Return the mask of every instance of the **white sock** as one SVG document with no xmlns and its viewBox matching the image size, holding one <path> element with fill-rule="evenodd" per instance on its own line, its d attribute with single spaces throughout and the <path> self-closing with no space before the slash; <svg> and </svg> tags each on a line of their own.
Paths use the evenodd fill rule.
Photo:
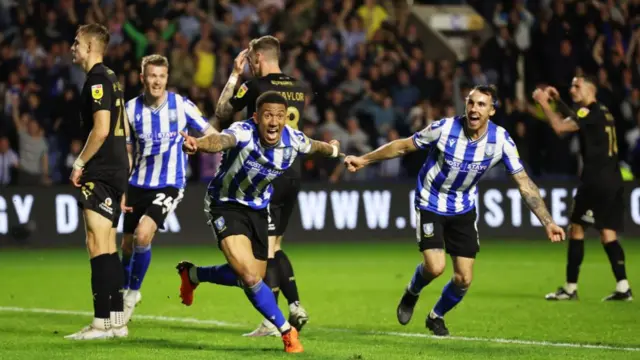
<svg viewBox="0 0 640 360">
<path fill-rule="evenodd" d="M 115 312 L 114 311 L 110 312 L 110 316 L 111 326 L 115 328 L 119 328 L 125 326 L 125 322 L 124 313 L 123 311 L 119 311 Z"/>
<path fill-rule="evenodd" d="M 628 291 L 630 287 L 628 282 L 629 281 L 625 279 L 617 282 L 616 287 L 616 291 L 619 292 L 624 293 Z"/>
<path fill-rule="evenodd" d="M 574 293 L 577 289 L 577 283 L 566 283 L 564 286 L 565 291 L 569 293 L 570 294 Z"/>
<path fill-rule="evenodd" d="M 196 266 L 192 266 L 189 270 L 189 277 L 192 283 L 197 284 L 199 284 L 199 280 L 197 276 L 197 268 Z"/>
<path fill-rule="evenodd" d="M 439 318 L 443 318 L 439 316 L 432 310 L 431 311 L 429 314 L 429 317 L 433 319 Z"/>
<path fill-rule="evenodd" d="M 94 318 L 91 325 L 94 329 L 96 329 L 105 331 L 110 329 L 111 327 L 111 322 L 110 318 Z"/>
<path fill-rule="evenodd" d="M 128 290 L 125 296 L 127 297 L 131 297 L 135 299 L 140 291 L 141 290 L 130 290 L 132 289 Z"/>
<path fill-rule="evenodd" d="M 283 326 L 278 329 L 281 334 L 291 329 L 291 326 L 288 321 L 284 323 Z"/>
</svg>

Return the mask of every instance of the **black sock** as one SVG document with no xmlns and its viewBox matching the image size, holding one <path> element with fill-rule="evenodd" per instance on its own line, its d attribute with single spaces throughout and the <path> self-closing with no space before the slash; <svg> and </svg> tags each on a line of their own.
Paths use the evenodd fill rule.
<svg viewBox="0 0 640 360">
<path fill-rule="evenodd" d="M 270 258 L 267 262 L 267 267 L 266 274 L 264 280 L 265 284 L 271 289 L 274 294 L 277 304 L 278 300 L 280 291 L 280 279 L 276 260 L 274 258 Z"/>
<path fill-rule="evenodd" d="M 283 294 L 287 299 L 289 304 L 296 302 L 299 302 L 299 296 L 296 282 L 293 270 L 291 263 L 285 253 L 281 249 L 275 253 L 275 260 L 277 261 L 280 278 L 280 288 Z"/>
<path fill-rule="evenodd" d="M 117 252 L 111 254 L 111 266 L 110 271 L 112 284 L 111 285 L 111 311 L 118 312 L 122 312 L 124 308 L 123 299 L 123 289 L 124 281 L 121 262 Z"/>
<path fill-rule="evenodd" d="M 616 239 L 614 241 L 604 244 L 604 248 L 608 256 L 616 281 L 619 281 L 627 279 L 625 265 L 625 258 L 624 251 L 620 244 Z"/>
<path fill-rule="evenodd" d="M 566 269 L 566 283 L 578 283 L 579 269 L 584 257 L 584 240 L 569 239 L 568 248 L 568 257 Z"/>
<path fill-rule="evenodd" d="M 110 314 L 111 281 L 109 275 L 109 273 L 111 268 L 112 258 L 110 254 L 102 254 L 90 260 L 91 266 L 91 284 L 93 296 L 94 314 L 94 318 L 110 319 Z"/>
</svg>

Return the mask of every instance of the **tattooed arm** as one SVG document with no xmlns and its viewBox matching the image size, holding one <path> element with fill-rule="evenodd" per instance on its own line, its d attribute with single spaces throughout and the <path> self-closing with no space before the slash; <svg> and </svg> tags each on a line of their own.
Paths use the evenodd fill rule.
<svg viewBox="0 0 640 360">
<path fill-rule="evenodd" d="M 238 78 L 239 77 L 235 75 L 231 75 L 229 79 L 222 91 L 216 106 L 215 117 L 222 128 L 224 123 L 227 123 L 234 113 L 233 107 L 229 101 L 232 98 Z"/>
<path fill-rule="evenodd" d="M 211 133 L 199 138 L 191 137 L 183 131 L 179 132 L 185 139 L 183 145 L 183 149 L 188 155 L 192 155 L 199 151 L 201 152 L 212 153 L 224 151 L 233 147 L 236 145 L 236 138 L 232 135 L 225 133 Z"/>
<path fill-rule="evenodd" d="M 512 176 L 514 180 L 517 184 L 522 197 L 529 208 L 538 218 L 544 226 L 546 226 L 554 222 L 540 194 L 539 188 L 536 185 L 529 177 L 524 170 L 517 173 Z"/>
<path fill-rule="evenodd" d="M 555 223 L 546 206 L 535 183 L 530 179 L 525 170 L 523 170 L 511 176 L 517 184 L 522 197 L 529 208 L 537 217 L 543 225 L 548 238 L 553 242 L 563 241 L 565 238 L 564 230 Z"/>
<path fill-rule="evenodd" d="M 324 142 L 310 139 L 310 149 L 309 154 L 318 153 L 325 156 L 330 157 L 337 157 L 340 155 L 339 150 L 339 141 L 333 140 L 329 143 Z"/>
<path fill-rule="evenodd" d="M 216 106 L 215 117 L 218 120 L 218 124 L 223 128 L 226 123 L 231 119 L 234 113 L 234 108 L 230 101 L 233 96 L 236 85 L 239 77 L 243 73 L 246 62 L 248 50 L 245 49 L 238 55 L 234 61 L 234 67 L 230 76 L 220 95 L 219 99 Z"/>
</svg>

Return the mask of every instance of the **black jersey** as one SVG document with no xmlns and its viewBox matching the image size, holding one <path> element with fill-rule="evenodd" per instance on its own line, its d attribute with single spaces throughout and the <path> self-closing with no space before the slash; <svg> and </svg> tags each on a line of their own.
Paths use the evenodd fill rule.
<svg viewBox="0 0 640 360">
<path fill-rule="evenodd" d="M 581 152 L 584 164 L 581 178 L 583 182 L 589 185 L 603 185 L 607 187 L 614 187 L 622 184 L 622 179 L 619 166 L 617 140 L 615 122 L 614 118 L 606 107 L 597 101 L 587 106 L 577 110 L 577 122 L 579 126 L 579 136 Z"/>
<path fill-rule="evenodd" d="M 305 99 L 309 89 L 305 84 L 295 78 L 281 73 L 277 74 L 271 74 L 261 77 L 252 79 L 242 84 L 235 96 L 229 100 L 235 111 L 239 111 L 246 107 L 248 116 L 251 117 L 256 110 L 256 101 L 259 96 L 265 92 L 270 91 L 277 91 L 288 101 L 287 118 L 287 125 L 295 129 L 303 129 L 302 116 L 305 105 Z M 300 177 L 300 162 L 297 158 L 294 164 L 283 174 L 288 177 Z"/>
<path fill-rule="evenodd" d="M 126 190 L 129 167 L 124 126 L 127 120 L 125 116 L 123 90 L 114 72 L 99 62 L 88 72 L 81 96 L 81 125 L 86 140 L 94 125 L 93 117 L 96 112 L 104 110 L 110 111 L 110 126 L 108 135 L 103 144 L 98 151 L 85 166 L 81 182 L 100 181 L 108 184 L 121 191 Z"/>
</svg>

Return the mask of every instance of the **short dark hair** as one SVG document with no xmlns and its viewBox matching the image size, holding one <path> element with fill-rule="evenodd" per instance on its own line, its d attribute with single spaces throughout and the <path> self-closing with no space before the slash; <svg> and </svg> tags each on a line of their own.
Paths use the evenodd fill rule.
<svg viewBox="0 0 640 360">
<path fill-rule="evenodd" d="M 493 107 L 497 107 L 498 103 L 498 90 L 496 86 L 492 84 L 487 84 L 489 85 L 478 85 L 474 87 L 471 91 L 477 91 L 483 94 L 491 96 L 492 100 Z"/>
<path fill-rule="evenodd" d="M 286 99 L 278 92 L 274 91 L 267 91 L 259 96 L 256 101 L 256 109 L 259 111 L 264 104 L 281 104 L 285 106 L 285 108 L 288 107 L 288 103 Z"/>
<path fill-rule="evenodd" d="M 103 52 L 105 51 L 110 41 L 110 33 L 106 27 L 100 24 L 95 23 L 88 24 L 82 25 L 77 29 L 77 34 L 82 35 L 88 35 L 96 39 L 102 44 L 103 48 Z"/>
</svg>

